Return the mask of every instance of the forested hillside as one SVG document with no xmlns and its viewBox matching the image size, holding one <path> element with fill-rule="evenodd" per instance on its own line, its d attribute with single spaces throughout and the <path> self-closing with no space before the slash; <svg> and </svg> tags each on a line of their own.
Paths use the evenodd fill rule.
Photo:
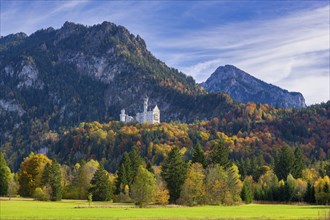
<svg viewBox="0 0 330 220">
<path fill-rule="evenodd" d="M 17 170 L 22 159 L 18 155 L 28 155 L 31 151 L 45 153 L 63 163 L 74 164 L 81 160 L 96 159 L 102 161 L 106 169 L 113 171 L 117 169 L 120 160 L 124 152 L 128 151 L 134 146 L 138 147 L 141 156 L 156 165 L 160 164 L 174 146 L 178 146 L 184 154 L 186 158 L 190 159 L 194 148 L 200 144 L 206 151 L 212 141 L 219 138 L 223 139 L 230 150 L 230 159 L 238 160 L 254 156 L 261 156 L 269 164 L 273 164 L 276 153 L 284 146 L 288 146 L 292 149 L 298 147 L 302 150 L 309 163 L 318 160 L 326 160 L 329 155 L 329 133 L 330 122 L 329 117 L 330 111 L 330 102 L 298 110 L 275 109 L 266 105 L 257 105 L 251 102 L 246 105 L 240 104 L 236 106 L 236 111 L 229 111 L 209 121 L 198 121 L 188 124 L 176 122 L 152 125 L 144 124 L 125 124 L 114 121 L 102 124 L 98 122 L 82 123 L 78 126 L 71 129 L 64 129 L 59 132 L 43 129 L 42 120 L 27 133 L 13 133 L 14 138 L 4 143 L 3 151 L 8 157 L 8 163 L 12 169 Z M 27 138 L 31 141 L 30 145 L 24 142 Z M 17 149 L 12 146 L 23 146 Z"/>
</svg>

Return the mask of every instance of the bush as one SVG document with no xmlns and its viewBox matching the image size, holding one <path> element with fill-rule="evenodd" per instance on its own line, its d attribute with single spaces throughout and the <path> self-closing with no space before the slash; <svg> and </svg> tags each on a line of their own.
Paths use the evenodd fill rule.
<svg viewBox="0 0 330 220">
<path fill-rule="evenodd" d="M 317 205 L 318 204 L 322 205 L 326 205 L 330 204 L 330 193 L 322 192 L 317 193 L 315 195 Z"/>
<path fill-rule="evenodd" d="M 43 189 L 39 187 L 37 187 L 34 192 L 33 194 L 33 198 L 36 200 L 41 201 L 49 201 L 50 199 L 50 195 L 47 191 L 47 189 Z"/>
</svg>

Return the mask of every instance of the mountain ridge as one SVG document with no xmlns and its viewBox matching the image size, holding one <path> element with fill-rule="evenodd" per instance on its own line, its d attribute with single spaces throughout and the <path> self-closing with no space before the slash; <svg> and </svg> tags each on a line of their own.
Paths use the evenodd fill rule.
<svg viewBox="0 0 330 220">
<path fill-rule="evenodd" d="M 96 141 L 93 150 L 100 152 L 110 147 L 118 150 L 118 154 L 112 155 L 108 151 L 104 152 L 109 161 L 118 161 L 123 149 L 132 147 L 134 143 L 142 142 L 146 153 L 148 145 L 146 140 L 138 141 L 130 134 L 132 126 L 147 128 L 146 124 L 123 124 L 118 122 L 120 111 L 123 107 L 130 116 L 142 111 L 145 94 L 150 98 L 150 105 L 158 104 L 161 114 L 161 122 L 174 122 L 169 126 L 179 124 L 184 130 L 189 122 L 194 129 L 187 133 L 188 138 L 181 136 L 180 129 L 175 131 L 177 136 L 173 140 L 173 145 L 179 145 L 178 140 L 182 143 L 190 146 L 201 138 L 206 142 L 222 135 L 218 132 L 224 132 L 235 140 L 235 136 L 248 137 L 252 130 L 259 134 L 263 134 L 271 128 L 275 137 L 280 136 L 289 143 L 299 141 L 305 144 L 311 130 L 318 131 L 319 122 L 328 123 L 324 116 L 328 110 L 329 103 L 318 107 L 319 112 L 311 108 L 296 111 L 289 109 L 276 109 L 270 106 L 252 103 L 244 104 L 233 100 L 227 93 L 208 93 L 195 83 L 194 79 L 167 65 L 153 56 L 142 38 L 130 34 L 127 29 L 109 22 L 91 26 L 86 26 L 67 22 L 60 29 L 49 28 L 40 30 L 28 36 L 22 33 L 0 38 L 0 129 L 0 149 L 10 160 L 10 166 L 15 170 L 19 169 L 21 161 L 32 152 L 45 152 L 65 163 L 69 155 L 74 163 L 80 159 L 94 158 L 94 153 L 88 154 L 91 147 L 89 140 L 95 136 L 103 137 L 102 126 L 108 133 L 109 123 L 115 125 L 110 129 L 118 134 L 116 138 L 109 132 L 110 142 Z M 163 127 L 147 135 L 146 139 L 153 137 L 153 142 L 162 144 L 167 149 L 167 135 L 162 137 Z M 324 136 L 326 131 L 320 134 L 316 142 L 325 150 Z M 310 113 L 310 119 L 305 119 L 303 110 Z M 86 135 L 80 136 L 82 125 L 86 131 Z M 292 114 L 302 115 L 297 120 L 293 120 Z M 87 124 L 92 124 L 95 129 L 91 132 Z M 261 146 L 256 139 L 256 151 Z M 128 133 L 119 132 L 124 126 Z M 236 147 L 240 150 L 251 144 Z M 209 134 L 205 136 L 204 129 L 209 129 Z M 125 144 L 121 145 L 120 139 L 125 140 Z M 81 143 L 85 144 L 86 148 L 80 148 Z M 102 159 L 103 153 L 96 159 Z M 159 155 L 158 162 L 163 159 Z M 70 155 L 65 154 L 69 151 Z"/>
<path fill-rule="evenodd" d="M 301 108 L 306 107 L 305 100 L 301 93 L 297 92 L 290 92 L 275 85 L 270 84 L 263 81 L 251 75 L 232 65 L 225 65 L 217 68 L 206 81 L 200 84 L 206 91 L 211 92 L 224 92 L 228 93 L 231 97 L 238 101 L 245 103 L 250 102 L 254 102 L 264 104 L 268 104 L 275 107 L 290 108 Z"/>
</svg>

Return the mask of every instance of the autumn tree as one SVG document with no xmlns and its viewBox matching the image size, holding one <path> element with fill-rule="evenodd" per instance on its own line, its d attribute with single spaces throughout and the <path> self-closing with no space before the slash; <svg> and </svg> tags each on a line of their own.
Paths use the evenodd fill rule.
<svg viewBox="0 0 330 220">
<path fill-rule="evenodd" d="M 256 183 L 255 196 L 256 200 L 261 200 L 274 201 L 275 199 L 275 195 L 278 190 L 279 186 L 279 182 L 277 177 L 272 170 L 269 170 L 259 178 L 257 185 Z"/>
<path fill-rule="evenodd" d="M 159 175 L 161 174 L 155 174 L 156 182 L 156 191 L 154 196 L 155 196 L 154 202 L 157 204 L 165 205 L 168 204 L 169 200 L 169 190 L 168 190 L 165 182 L 161 176 Z"/>
<path fill-rule="evenodd" d="M 228 167 L 226 171 L 227 171 L 228 177 L 227 181 L 227 185 L 229 192 L 229 197 L 228 194 L 225 200 L 225 204 L 233 204 L 241 202 L 240 194 L 242 190 L 242 185 L 243 185 L 240 179 L 239 171 L 237 166 L 233 164 L 232 166 Z"/>
<path fill-rule="evenodd" d="M 213 205 L 217 205 L 224 204 L 225 198 L 227 194 L 228 190 L 227 182 L 228 176 L 227 172 L 219 164 L 215 164 L 215 165 L 208 166 L 206 170 L 206 178 L 205 182 L 206 186 L 205 185 L 206 191 L 206 202 L 209 204 Z"/>
<path fill-rule="evenodd" d="M 9 197 L 13 197 L 17 195 L 19 185 L 18 182 L 18 175 L 16 174 L 11 174 L 8 182 L 8 193 L 7 193 Z"/>
<path fill-rule="evenodd" d="M 10 175 L 11 173 L 9 167 L 7 165 L 6 161 L 2 152 L 0 152 L 0 196 L 4 196 L 7 195 L 8 191 L 8 183 L 10 179 Z"/>
<path fill-rule="evenodd" d="M 131 197 L 134 201 L 137 206 L 143 207 L 145 206 L 154 200 L 154 196 L 156 189 L 156 180 L 153 174 L 146 169 L 141 165 L 138 169 L 135 178 L 131 187 Z"/>
<path fill-rule="evenodd" d="M 51 161 L 46 155 L 42 154 L 31 154 L 29 157 L 25 158 L 21 165 L 21 167 L 19 173 L 19 188 L 18 192 L 21 196 L 26 197 L 31 197 L 33 194 L 36 188 L 41 186 L 42 184 L 41 180 L 42 178 L 43 172 L 46 165 L 47 164 L 51 164 Z"/>
<path fill-rule="evenodd" d="M 76 199 L 86 199 L 88 195 L 88 191 L 90 184 L 91 181 L 95 173 L 99 166 L 98 162 L 94 160 L 91 160 L 81 166 L 79 165 L 81 164 L 76 164 L 75 166 L 77 170 L 72 184 L 68 189 L 70 191 L 69 194 L 69 198 Z"/>
<path fill-rule="evenodd" d="M 170 203 L 175 203 L 180 196 L 181 190 L 186 177 L 187 167 L 186 163 L 185 163 L 179 150 L 178 147 L 174 147 L 170 152 L 167 157 L 164 161 L 162 165 L 162 170 L 161 175 L 165 181 L 166 181 L 170 196 Z"/>
<path fill-rule="evenodd" d="M 330 178 L 327 176 L 322 177 L 324 178 L 320 177 L 314 184 L 315 190 L 315 199 L 317 204 L 329 204 L 330 202 L 330 188 L 329 190 L 330 182 Z"/>
<path fill-rule="evenodd" d="M 99 166 L 99 167 L 96 171 L 90 183 L 91 185 L 88 191 L 92 194 L 92 197 L 94 201 L 110 201 L 112 198 L 112 185 L 109 178 L 108 173 L 103 167 L 104 166 Z"/>
<path fill-rule="evenodd" d="M 187 175 L 184 184 L 183 184 L 181 193 L 179 201 L 182 205 L 183 204 L 191 206 L 200 205 L 205 203 L 206 192 L 205 185 L 205 176 L 202 164 L 198 163 L 192 163 L 187 171 Z"/>
</svg>

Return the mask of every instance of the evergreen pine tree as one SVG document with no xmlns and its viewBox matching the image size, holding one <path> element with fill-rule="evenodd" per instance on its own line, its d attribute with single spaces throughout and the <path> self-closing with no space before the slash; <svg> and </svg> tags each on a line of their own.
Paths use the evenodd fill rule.
<svg viewBox="0 0 330 220">
<path fill-rule="evenodd" d="M 229 164 L 228 160 L 229 150 L 222 139 L 219 139 L 212 141 L 211 150 L 210 148 L 209 157 L 209 163 L 212 164 L 218 164 L 221 166 L 227 167 Z"/>
<path fill-rule="evenodd" d="M 127 184 L 129 187 L 132 181 L 131 176 L 132 178 L 132 172 L 131 167 L 132 167 L 130 158 L 128 154 L 128 153 L 124 152 L 123 157 L 119 166 L 118 173 L 117 171 L 116 188 L 116 194 L 118 194 L 125 191 L 125 187 Z"/>
<path fill-rule="evenodd" d="M 56 201 L 60 201 L 62 198 L 62 180 L 60 164 L 56 162 L 53 162 L 50 167 L 49 183 L 51 187 L 52 191 L 51 200 Z"/>
<path fill-rule="evenodd" d="M 300 147 L 297 147 L 294 152 L 294 163 L 292 169 L 292 173 L 293 177 L 297 178 L 301 178 L 302 176 L 302 171 L 305 167 L 305 160 L 304 156 Z"/>
<path fill-rule="evenodd" d="M 155 172 L 150 161 L 148 161 L 146 167 L 147 170 L 152 173 L 155 174 Z"/>
<path fill-rule="evenodd" d="M 135 147 L 133 147 L 129 154 L 130 159 L 131 163 L 131 175 L 129 185 L 131 185 L 136 175 L 138 169 L 140 165 L 143 165 L 143 160 L 140 155 L 138 149 Z"/>
<path fill-rule="evenodd" d="M 181 190 L 182 190 L 182 186 L 186 178 L 187 166 L 183 159 L 178 147 L 174 147 L 170 152 L 167 157 L 164 161 L 162 165 L 162 168 L 161 175 L 165 181 L 166 181 L 170 196 L 170 203 L 175 203 L 176 201 L 180 196 Z"/>
<path fill-rule="evenodd" d="M 307 187 L 304 197 L 304 201 L 308 203 L 315 203 L 315 190 L 313 185 L 309 182 L 307 183 Z"/>
<path fill-rule="evenodd" d="M 325 184 L 323 188 L 323 192 L 328 193 L 329 193 L 329 186 L 328 182 L 325 182 Z"/>
<path fill-rule="evenodd" d="M 242 190 L 241 195 L 242 200 L 247 204 L 250 204 L 253 200 L 253 194 L 252 190 L 251 185 L 248 181 L 244 181 Z"/>
<path fill-rule="evenodd" d="M 91 193 L 94 201 L 110 201 L 112 198 L 112 187 L 107 171 L 102 167 L 104 166 L 100 166 L 96 171 L 90 183 L 91 185 L 91 187 L 89 189 L 89 193 Z"/>
<path fill-rule="evenodd" d="M 286 180 L 287 176 L 291 173 L 293 169 L 294 159 L 294 154 L 291 148 L 287 146 L 284 146 L 280 151 L 276 158 L 275 168 L 274 170 L 279 180 Z"/>
<path fill-rule="evenodd" d="M 202 147 L 200 143 L 199 142 L 195 148 L 192 159 L 192 163 L 198 163 L 202 164 L 202 165 L 205 169 L 206 163 L 204 152 Z"/>
<path fill-rule="evenodd" d="M 0 153 L 0 196 L 3 196 L 7 195 L 8 189 L 8 183 L 10 176 L 10 170 L 6 163 L 4 156 L 1 151 Z"/>
</svg>

